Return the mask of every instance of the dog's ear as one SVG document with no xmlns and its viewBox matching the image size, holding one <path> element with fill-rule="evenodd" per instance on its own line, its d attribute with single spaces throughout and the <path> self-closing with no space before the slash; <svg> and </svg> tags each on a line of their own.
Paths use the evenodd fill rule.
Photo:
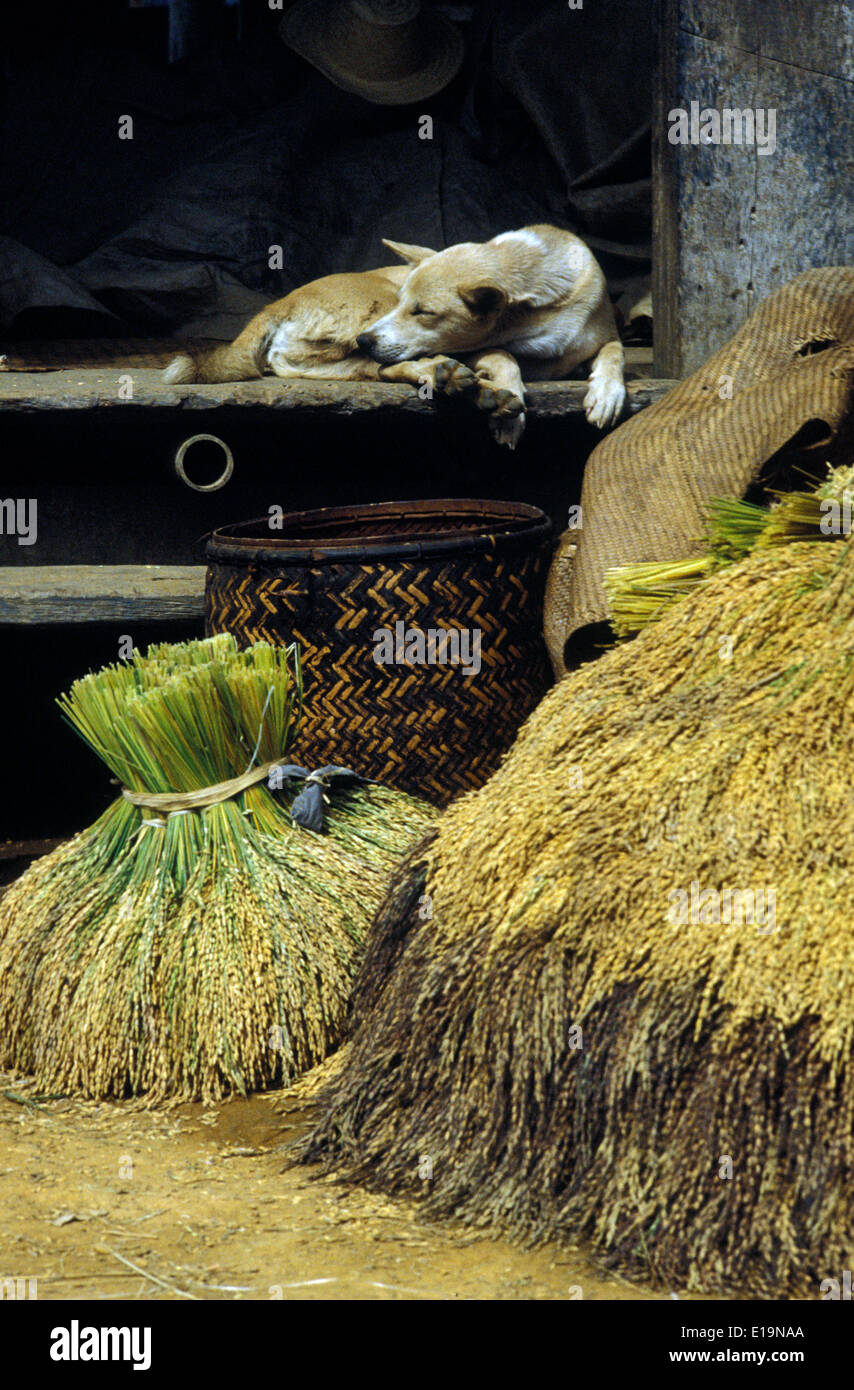
<svg viewBox="0 0 854 1390">
<path fill-rule="evenodd" d="M 411 265 L 418 265 L 423 261 L 434 256 L 436 252 L 432 249 L 420 246 L 406 244 L 383 238 L 382 244 L 405 262 Z"/>
<path fill-rule="evenodd" d="M 503 311 L 507 303 L 507 296 L 504 290 L 497 285 L 487 284 L 480 284 L 467 287 L 460 287 L 459 294 L 463 301 L 476 317 L 489 317 Z"/>
</svg>

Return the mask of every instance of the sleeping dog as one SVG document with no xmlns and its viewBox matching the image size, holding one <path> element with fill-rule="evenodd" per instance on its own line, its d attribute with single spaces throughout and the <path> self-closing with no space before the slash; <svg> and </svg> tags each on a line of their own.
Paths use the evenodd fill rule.
<svg viewBox="0 0 854 1390">
<path fill-rule="evenodd" d="M 402 381 L 450 395 L 469 395 L 487 415 L 496 441 L 515 449 L 525 424 L 523 380 L 561 379 L 583 362 L 592 362 L 584 406 L 588 421 L 603 429 L 615 424 L 624 403 L 623 353 L 603 273 L 589 249 L 575 235 L 545 224 L 502 234 L 485 243 L 460 243 L 440 252 L 386 240 L 382 243 L 406 263 L 373 271 L 327 276 L 297 289 L 259 313 L 232 344 L 176 357 L 163 374 L 167 383 L 246 380 L 271 372 L 277 376 Z"/>
</svg>

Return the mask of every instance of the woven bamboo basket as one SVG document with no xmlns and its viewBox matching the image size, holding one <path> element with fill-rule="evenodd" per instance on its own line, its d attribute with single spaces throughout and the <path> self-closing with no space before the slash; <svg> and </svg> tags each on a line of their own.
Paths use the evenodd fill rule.
<svg viewBox="0 0 854 1390">
<path fill-rule="evenodd" d="M 537 508 L 513 502 L 440 500 L 328 508 L 287 514 L 273 530 L 268 517 L 219 529 L 207 540 L 206 624 L 208 635 L 231 631 L 242 646 L 261 640 L 278 643 L 300 642 L 303 654 L 306 711 L 294 754 L 307 766 L 342 763 L 369 777 L 445 805 L 458 793 L 483 785 L 552 681 L 542 630 L 543 595 L 551 548 L 549 519 Z M 411 660 L 402 659 L 411 634 L 458 633 L 441 639 L 421 662 L 416 639 Z M 390 633 L 396 658 L 381 664 L 384 639 L 376 634 Z"/>
</svg>

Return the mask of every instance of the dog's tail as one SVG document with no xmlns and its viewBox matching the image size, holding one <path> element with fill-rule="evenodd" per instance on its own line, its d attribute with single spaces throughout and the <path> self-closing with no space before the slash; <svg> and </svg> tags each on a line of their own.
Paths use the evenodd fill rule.
<svg viewBox="0 0 854 1390">
<path fill-rule="evenodd" d="M 256 379 L 264 375 L 264 356 L 268 338 L 268 330 L 262 316 L 252 320 L 231 344 L 194 350 L 177 355 L 163 371 L 163 380 L 170 384 L 201 383 L 221 383 Z"/>
</svg>

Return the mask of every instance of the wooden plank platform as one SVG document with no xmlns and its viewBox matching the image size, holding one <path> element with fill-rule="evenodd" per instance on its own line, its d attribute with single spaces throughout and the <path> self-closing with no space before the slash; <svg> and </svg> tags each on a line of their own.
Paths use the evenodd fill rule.
<svg viewBox="0 0 854 1390">
<path fill-rule="evenodd" d="M 187 424 L 201 413 L 232 412 L 260 426 L 271 412 L 295 411 L 308 421 L 325 417 L 428 415 L 437 408 L 407 385 L 303 380 L 284 382 L 272 377 L 247 383 L 177 386 L 164 385 L 159 365 L 134 362 L 131 345 L 122 345 L 129 359 L 67 365 L 54 370 L 0 370 L 0 411 L 34 416 L 73 411 L 101 420 L 108 409 L 115 420 L 121 411 L 130 412 L 139 426 L 144 411 L 191 413 Z M 22 564 L 0 567 L 0 626 L 11 627 L 103 622 L 188 621 L 201 623 L 204 611 L 204 566 L 194 565 L 113 565 L 63 564 L 36 566 Z M 537 383 L 529 387 L 529 416 L 550 419 L 582 415 L 586 380 Z M 662 397 L 676 382 L 650 378 L 651 352 L 647 347 L 627 347 L 628 411 L 633 414 Z M 168 357 L 169 344 L 159 346 L 164 357 Z M 108 360 L 110 344 L 100 349 Z M 43 347 L 42 360 L 51 360 Z"/>
<path fill-rule="evenodd" d="M 305 379 L 285 382 L 270 376 L 258 381 L 221 384 L 171 386 L 164 383 L 158 369 L 116 366 L 109 368 L 76 368 L 38 372 L 0 371 L 0 409 L 21 412 L 170 410 L 186 412 L 233 410 L 256 412 L 274 410 L 340 416 L 390 413 L 427 414 L 435 408 L 432 402 L 421 400 L 413 387 L 398 384 L 317 381 Z M 527 386 L 531 418 L 553 418 L 582 412 L 586 380 L 537 383 Z M 628 382 L 629 413 L 635 413 L 663 396 L 676 382 L 642 377 Z"/>
<path fill-rule="evenodd" d="M 88 622 L 202 620 L 204 612 L 205 566 L 127 565 L 112 566 L 90 565 L 0 567 L 0 625 L 26 626 Z"/>
</svg>

